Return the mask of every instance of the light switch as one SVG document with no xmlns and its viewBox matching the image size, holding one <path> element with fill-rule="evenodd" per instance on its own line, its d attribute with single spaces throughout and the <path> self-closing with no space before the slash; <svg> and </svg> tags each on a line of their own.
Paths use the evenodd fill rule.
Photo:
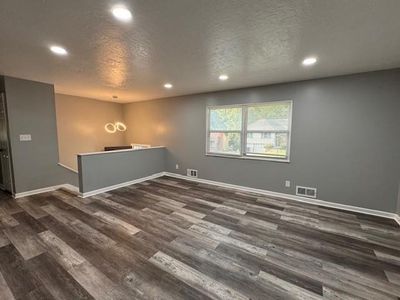
<svg viewBox="0 0 400 300">
<path fill-rule="evenodd" d="M 21 141 L 30 141 L 32 140 L 31 135 L 32 134 L 23 134 L 19 135 L 20 142 Z"/>
</svg>

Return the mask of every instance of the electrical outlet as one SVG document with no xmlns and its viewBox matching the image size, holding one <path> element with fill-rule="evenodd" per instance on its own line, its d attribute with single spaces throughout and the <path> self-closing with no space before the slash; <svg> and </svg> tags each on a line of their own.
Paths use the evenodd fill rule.
<svg viewBox="0 0 400 300">
<path fill-rule="evenodd" d="M 286 180 L 285 183 L 285 187 L 290 187 L 291 185 L 291 184 L 290 180 Z"/>
<path fill-rule="evenodd" d="M 180 169 L 179 168 L 179 164 L 176 164 L 176 170 Z"/>
<path fill-rule="evenodd" d="M 19 135 L 19 140 L 22 141 L 30 141 L 32 140 L 31 135 L 32 134 L 23 134 Z"/>
</svg>

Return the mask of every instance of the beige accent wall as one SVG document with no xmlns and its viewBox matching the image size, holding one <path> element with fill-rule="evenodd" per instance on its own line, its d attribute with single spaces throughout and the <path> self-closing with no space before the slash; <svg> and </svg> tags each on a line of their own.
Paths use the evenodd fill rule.
<svg viewBox="0 0 400 300">
<path fill-rule="evenodd" d="M 179 107 L 176 107 L 176 111 L 166 113 L 166 110 L 154 107 L 154 101 L 146 101 L 142 102 L 136 102 L 128 104 L 123 104 L 123 111 L 125 123 L 129 129 L 130 128 L 135 130 L 127 130 L 125 136 L 127 143 L 147 144 L 153 146 L 165 146 L 170 141 L 171 135 L 178 134 L 177 131 L 183 129 L 178 126 L 172 127 L 169 121 L 173 114 L 179 114 Z"/>
<path fill-rule="evenodd" d="M 78 153 L 102 151 L 105 146 L 116 146 L 125 144 L 125 132 L 117 132 L 112 134 L 105 132 L 104 125 L 108 122 L 123 121 L 123 104 L 106 102 L 93 99 L 61 94 L 55 94 L 56 104 L 57 127 L 59 150 L 59 162 L 64 165 L 77 171 L 77 160 L 76 156 Z"/>
</svg>

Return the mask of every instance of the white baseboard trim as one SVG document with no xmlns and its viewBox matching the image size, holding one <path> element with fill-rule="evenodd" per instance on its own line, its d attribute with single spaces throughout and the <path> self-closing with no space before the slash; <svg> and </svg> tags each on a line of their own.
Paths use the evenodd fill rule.
<svg viewBox="0 0 400 300">
<path fill-rule="evenodd" d="M 179 174 L 167 172 L 164 172 L 164 175 L 181 179 L 207 184 L 228 188 L 235 189 L 241 191 L 256 193 L 268 196 L 277 197 L 296 201 L 310 204 L 339 209 L 347 211 L 356 212 L 371 215 L 387 218 L 393 219 L 400 224 L 400 218 L 397 214 L 354 206 L 325 201 L 318 199 L 312 199 L 294 195 L 276 192 L 260 189 L 253 188 L 231 184 L 215 181 L 191 177 Z"/>
<path fill-rule="evenodd" d="M 67 189 L 75 193 L 78 193 L 79 191 L 78 187 L 75 186 L 70 184 L 63 184 L 59 185 L 53 186 L 37 189 L 19 193 L 16 193 L 12 196 L 16 199 L 42 193 L 54 191 L 58 189 L 63 188 Z"/>
<path fill-rule="evenodd" d="M 95 190 L 79 194 L 80 197 L 84 198 L 92 196 L 109 191 L 117 189 L 123 187 L 143 182 L 149 180 L 164 176 L 166 172 L 161 172 L 159 173 L 153 174 L 149 176 L 122 183 L 110 186 Z"/>
<path fill-rule="evenodd" d="M 164 176 L 168 176 L 191 181 L 207 184 L 249 192 L 256 193 L 263 195 L 287 199 L 310 204 L 333 208 L 370 215 L 393 219 L 400 225 L 400 215 L 393 213 L 347 205 L 315 199 L 306 198 L 294 195 L 253 188 L 231 184 L 199 178 L 190 177 L 179 174 L 167 172 L 161 172 L 130 181 L 110 186 L 84 193 L 80 193 L 78 187 L 70 184 L 64 184 L 38 189 L 14 194 L 14 198 L 20 198 L 42 193 L 53 191 L 62 188 L 67 189 L 79 195 L 80 197 L 85 198 L 116 189 L 127 186 L 139 183 Z"/>
<path fill-rule="evenodd" d="M 74 193 L 79 194 L 79 188 L 71 184 L 65 184 L 61 185 L 57 188 L 64 188 Z"/>
<path fill-rule="evenodd" d="M 400 215 L 396 214 L 395 214 L 394 219 L 400 226 Z"/>
</svg>

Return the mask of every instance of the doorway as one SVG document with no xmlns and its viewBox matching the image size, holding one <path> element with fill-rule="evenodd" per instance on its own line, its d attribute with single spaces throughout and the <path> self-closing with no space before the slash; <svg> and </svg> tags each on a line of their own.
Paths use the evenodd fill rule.
<svg viewBox="0 0 400 300">
<path fill-rule="evenodd" d="M 13 187 L 11 163 L 10 150 L 9 136 L 8 131 L 8 122 L 7 115 L 5 94 L 2 91 L 0 94 L 0 189 L 9 193 L 13 193 Z"/>
</svg>

